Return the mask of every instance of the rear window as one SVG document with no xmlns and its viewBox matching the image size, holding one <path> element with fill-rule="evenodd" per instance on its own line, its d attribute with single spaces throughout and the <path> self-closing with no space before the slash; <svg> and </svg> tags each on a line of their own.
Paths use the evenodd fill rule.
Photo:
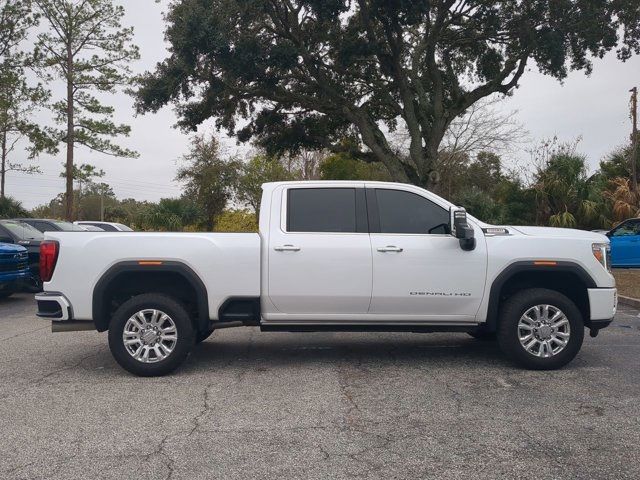
<svg viewBox="0 0 640 480">
<path fill-rule="evenodd" d="M 42 240 L 44 237 L 42 233 L 38 230 L 32 226 L 23 222 L 8 220 L 1 220 L 0 224 L 21 240 Z"/>
<path fill-rule="evenodd" d="M 83 229 L 78 226 L 73 224 L 69 222 L 61 221 L 52 221 L 51 223 L 57 226 L 62 231 L 83 231 Z"/>
<path fill-rule="evenodd" d="M 287 232 L 334 232 L 353 233 L 357 232 L 356 196 L 356 188 L 305 188 L 303 189 L 289 189 L 288 194 L 287 217 Z"/>
</svg>

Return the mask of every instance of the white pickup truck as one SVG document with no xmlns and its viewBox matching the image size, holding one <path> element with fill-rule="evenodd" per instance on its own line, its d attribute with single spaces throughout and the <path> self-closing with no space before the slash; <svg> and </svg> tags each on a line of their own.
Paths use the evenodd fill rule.
<svg viewBox="0 0 640 480">
<path fill-rule="evenodd" d="M 259 326 L 262 331 L 355 331 L 466 332 L 477 338 L 496 338 L 503 351 L 516 362 L 531 369 L 557 369 L 573 359 L 582 345 L 585 327 L 594 336 L 610 323 L 616 311 L 617 293 L 610 270 L 608 239 L 604 235 L 576 230 L 536 227 L 492 226 L 466 215 L 464 210 L 425 190 L 412 185 L 356 181 L 273 182 L 264 185 L 258 233 L 210 233 L 48 232 L 41 248 L 41 272 L 45 291 L 36 296 L 39 316 L 51 319 L 53 332 L 94 329 L 108 332 L 110 350 L 119 364 L 131 373 L 146 376 L 164 375 L 181 365 L 194 345 L 222 327 Z"/>
</svg>

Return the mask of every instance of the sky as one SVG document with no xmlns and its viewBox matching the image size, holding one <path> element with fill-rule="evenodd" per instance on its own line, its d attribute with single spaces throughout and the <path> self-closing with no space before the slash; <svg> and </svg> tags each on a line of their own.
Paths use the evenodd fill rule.
<svg viewBox="0 0 640 480">
<path fill-rule="evenodd" d="M 620 62 L 612 54 L 594 62 L 594 72 L 588 77 L 582 72 L 573 72 L 562 83 L 538 73 L 533 66 L 522 78 L 519 88 L 500 105 L 505 112 L 517 111 L 517 119 L 529 133 L 530 144 L 524 144 L 513 154 L 518 163 L 525 163 L 529 157 L 527 151 L 535 142 L 556 136 L 561 141 L 570 141 L 582 137 L 577 150 L 587 156 L 590 168 L 594 170 L 603 156 L 628 140 L 630 131 L 629 108 L 629 89 L 636 85 L 640 86 L 640 57 L 635 57 L 625 63 Z M 115 120 L 132 126 L 131 136 L 117 140 L 119 144 L 139 152 L 139 158 L 131 159 L 116 158 L 89 151 L 81 147 L 76 150 L 76 164 L 89 163 L 105 171 L 103 181 L 110 184 L 118 197 L 155 201 L 161 198 L 180 196 L 181 188 L 174 178 L 182 155 L 188 151 L 190 136 L 174 127 L 176 119 L 171 107 L 167 107 L 154 114 L 135 116 L 132 99 L 122 92 L 106 99 L 116 110 Z M 141 57 L 131 68 L 137 73 L 153 69 L 154 65 L 166 57 L 162 12 L 166 6 L 166 0 L 159 4 L 152 0 L 121 0 L 127 11 L 123 24 L 134 27 L 136 44 L 140 47 Z M 9 172 L 7 176 L 7 193 L 23 203 L 29 209 L 47 202 L 64 190 L 64 179 L 59 177 L 65 156 L 64 149 L 56 156 L 42 155 L 33 163 L 39 165 L 43 174 L 31 175 Z M 225 139 L 225 151 L 246 153 L 246 147 L 237 147 L 234 139 Z M 55 84 L 51 86 L 56 97 L 64 97 L 62 85 Z M 45 111 L 36 115 L 43 122 L 49 120 Z M 211 125 L 204 125 L 200 131 L 212 131 Z M 16 160 L 24 153 L 17 151 Z"/>
</svg>

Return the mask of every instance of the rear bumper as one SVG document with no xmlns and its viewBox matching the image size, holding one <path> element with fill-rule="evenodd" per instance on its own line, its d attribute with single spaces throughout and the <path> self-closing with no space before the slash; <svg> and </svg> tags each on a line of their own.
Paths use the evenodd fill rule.
<svg viewBox="0 0 640 480">
<path fill-rule="evenodd" d="M 616 288 L 593 288 L 587 290 L 588 294 L 590 311 L 590 322 L 594 327 L 599 326 L 602 328 L 608 325 L 616 314 L 618 297 Z"/>
<path fill-rule="evenodd" d="M 73 320 L 73 311 L 70 303 L 63 294 L 56 292 L 43 292 L 36 294 L 35 298 L 37 303 L 38 309 L 36 314 L 38 317 L 50 319 L 55 322 L 61 322 Z"/>
</svg>

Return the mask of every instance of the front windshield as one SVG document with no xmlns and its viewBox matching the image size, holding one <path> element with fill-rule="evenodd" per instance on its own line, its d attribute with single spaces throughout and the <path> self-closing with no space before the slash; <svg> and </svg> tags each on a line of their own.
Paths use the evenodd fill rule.
<svg viewBox="0 0 640 480">
<path fill-rule="evenodd" d="M 116 227 L 117 225 L 122 231 L 129 232 L 133 232 L 133 229 L 125 225 L 118 223 L 116 223 Z"/>
<path fill-rule="evenodd" d="M 10 220 L 1 220 L 0 223 L 14 235 L 23 240 L 41 240 L 45 237 L 40 231 L 30 225 L 23 222 L 16 221 Z"/>
</svg>

